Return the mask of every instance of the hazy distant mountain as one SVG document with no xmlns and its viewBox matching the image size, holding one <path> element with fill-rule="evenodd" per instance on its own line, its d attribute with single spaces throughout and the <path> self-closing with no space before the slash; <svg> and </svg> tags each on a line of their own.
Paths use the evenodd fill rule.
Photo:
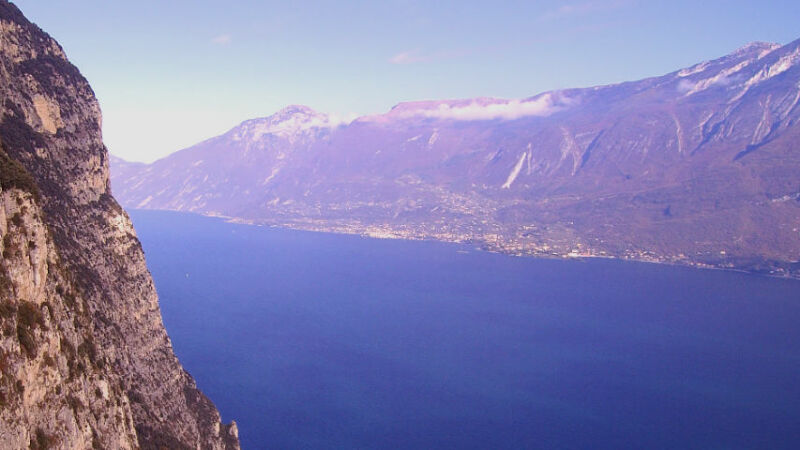
<svg viewBox="0 0 800 450">
<path fill-rule="evenodd" d="M 230 131 L 148 165 L 112 161 L 113 193 L 126 207 L 186 211 L 310 229 L 475 242 L 492 249 L 521 254 L 592 254 L 799 273 L 800 249 L 800 40 L 787 45 L 753 43 L 721 58 L 658 77 L 607 86 L 549 92 L 522 100 L 477 99 L 404 103 L 381 115 L 360 117 L 347 125 L 303 106 L 291 106 L 267 118 L 246 121 Z"/>
</svg>

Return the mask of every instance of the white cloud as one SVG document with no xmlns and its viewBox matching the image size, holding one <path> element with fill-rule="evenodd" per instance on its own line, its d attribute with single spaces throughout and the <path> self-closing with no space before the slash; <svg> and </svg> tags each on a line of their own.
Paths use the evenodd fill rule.
<svg viewBox="0 0 800 450">
<path fill-rule="evenodd" d="M 594 0 L 577 3 L 566 4 L 552 10 L 545 12 L 540 18 L 543 20 L 550 20 L 559 19 L 572 16 L 589 14 L 591 13 L 615 9 L 622 7 L 630 2 L 626 0 Z"/>
<path fill-rule="evenodd" d="M 335 128 L 341 126 L 348 125 L 359 117 L 359 115 L 355 113 L 350 113 L 346 114 L 332 114 L 328 116 L 328 127 Z"/>
<path fill-rule="evenodd" d="M 727 86 L 736 82 L 737 78 L 732 78 L 725 76 L 717 76 L 710 78 L 701 80 L 696 82 L 686 79 L 681 79 L 677 86 L 677 90 L 681 93 L 685 93 L 687 96 L 716 86 Z"/>
<path fill-rule="evenodd" d="M 433 52 L 428 53 L 417 50 L 407 50 L 394 55 L 387 60 L 391 63 L 400 65 L 441 61 L 461 57 L 471 53 L 467 50 L 452 50 Z"/>
<path fill-rule="evenodd" d="M 412 50 L 408 51 L 401 52 L 389 58 L 389 62 L 393 64 L 410 64 L 429 61 L 429 58 L 422 55 L 416 50 Z"/>
<path fill-rule="evenodd" d="M 213 44 L 222 45 L 227 45 L 231 43 L 232 39 L 231 35 L 227 34 L 221 34 L 212 38 L 211 41 Z"/>
<path fill-rule="evenodd" d="M 510 120 L 532 116 L 547 116 L 567 108 L 576 103 L 573 99 L 562 97 L 556 94 L 548 93 L 531 100 L 518 100 L 498 101 L 494 103 L 484 104 L 474 101 L 467 104 L 454 106 L 446 103 L 441 103 L 431 108 L 423 108 L 401 112 L 408 116 L 419 116 L 439 119 L 468 121 L 475 120 L 491 120 L 495 119 Z"/>
<path fill-rule="evenodd" d="M 691 91 L 696 88 L 697 83 L 686 79 L 683 79 L 678 82 L 677 88 L 678 92 L 682 93 L 686 93 Z"/>
</svg>

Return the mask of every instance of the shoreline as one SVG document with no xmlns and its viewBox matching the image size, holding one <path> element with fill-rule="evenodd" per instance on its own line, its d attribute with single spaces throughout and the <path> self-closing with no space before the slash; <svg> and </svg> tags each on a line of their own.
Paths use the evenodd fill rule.
<svg viewBox="0 0 800 450">
<path fill-rule="evenodd" d="M 626 262 L 646 263 L 688 268 L 726 271 L 770 278 L 800 281 L 800 272 L 794 274 L 789 271 L 784 271 L 777 267 L 769 272 L 756 270 L 749 270 L 736 266 L 727 267 L 689 260 L 681 260 L 639 258 L 622 255 L 581 253 L 570 252 L 566 253 L 524 251 L 511 251 L 500 248 L 493 248 L 485 242 L 478 241 L 474 239 L 444 239 L 428 235 L 406 235 L 399 232 L 376 232 L 367 226 L 361 226 L 362 230 L 345 230 L 335 227 L 320 227 L 309 224 L 305 226 L 301 223 L 273 222 L 262 220 L 254 220 L 218 214 L 166 209 L 147 209 L 131 208 L 130 211 L 145 211 L 181 213 L 222 220 L 227 223 L 261 227 L 278 228 L 288 230 L 354 236 L 373 239 L 414 241 L 423 241 L 452 244 L 469 245 L 477 251 L 515 257 L 558 260 L 576 260 L 605 259 Z"/>
</svg>

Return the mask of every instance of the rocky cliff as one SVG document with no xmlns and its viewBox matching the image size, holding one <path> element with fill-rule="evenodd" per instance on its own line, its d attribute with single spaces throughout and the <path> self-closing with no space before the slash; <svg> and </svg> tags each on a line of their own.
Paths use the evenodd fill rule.
<svg viewBox="0 0 800 450">
<path fill-rule="evenodd" d="M 215 407 L 198 389 L 175 356 L 160 316 L 157 296 L 140 245 L 128 216 L 110 195 L 107 151 L 101 140 L 101 113 L 91 88 L 54 40 L 24 17 L 13 4 L 0 0 L 0 269 L 0 445 L 4 448 L 238 448 L 236 424 L 222 425 Z"/>
<path fill-rule="evenodd" d="M 300 228 L 386 236 L 474 242 L 487 248 L 515 254 L 603 256 L 724 267 L 800 277 L 800 40 L 785 45 L 753 43 L 722 57 L 657 77 L 607 86 L 549 92 L 518 100 L 483 98 L 402 103 L 386 113 L 343 124 L 303 107 L 291 106 L 270 117 L 247 121 L 230 131 L 148 165 L 111 162 L 114 193 L 126 207 L 188 211 Z"/>
</svg>

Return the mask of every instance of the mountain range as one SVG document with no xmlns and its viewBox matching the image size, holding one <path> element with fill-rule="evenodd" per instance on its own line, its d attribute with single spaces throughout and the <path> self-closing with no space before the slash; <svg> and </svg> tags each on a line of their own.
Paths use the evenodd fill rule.
<svg viewBox="0 0 800 450">
<path fill-rule="evenodd" d="M 127 208 L 175 210 L 222 216 L 245 222 L 385 237 L 470 242 L 486 249 L 521 255 L 612 257 L 738 269 L 793 276 L 800 275 L 800 53 L 800 40 L 788 44 L 752 43 L 718 59 L 707 61 L 661 76 L 612 85 L 554 91 L 519 100 L 487 98 L 401 103 L 384 114 L 363 116 L 347 122 L 302 106 L 289 106 L 271 116 L 246 121 L 225 133 L 174 153 L 151 164 L 131 163 L 112 157 L 112 190 Z"/>
</svg>

